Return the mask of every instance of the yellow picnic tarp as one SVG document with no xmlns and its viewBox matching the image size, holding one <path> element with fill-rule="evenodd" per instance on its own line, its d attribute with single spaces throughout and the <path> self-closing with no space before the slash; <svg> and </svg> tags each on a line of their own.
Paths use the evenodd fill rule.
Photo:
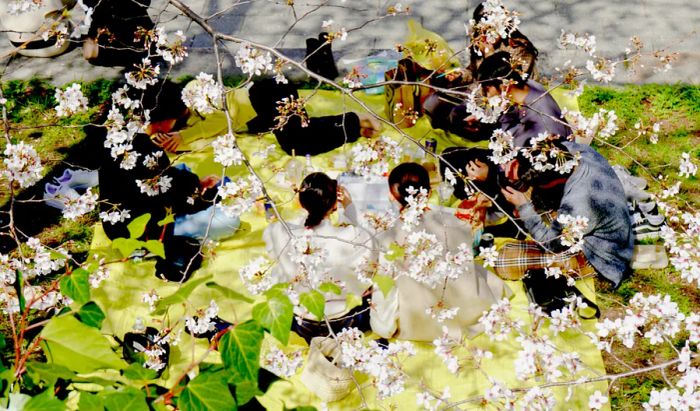
<svg viewBox="0 0 700 411">
<path fill-rule="evenodd" d="M 154 261 L 110 264 L 110 277 L 101 287 L 93 291 L 93 298 L 107 315 L 101 332 L 121 337 L 131 330 L 138 317 L 147 325 L 162 329 L 183 321 L 182 316 L 195 314 L 197 309 L 205 308 L 213 298 L 220 308 L 219 317 L 234 323 L 244 321 L 251 317 L 252 304 L 225 298 L 217 289 L 200 284 L 185 302 L 171 306 L 165 315 L 155 316 L 150 313 L 148 305 L 142 301 L 142 294 L 154 290 L 162 298 L 175 292 L 180 284 L 166 282 L 155 277 Z M 515 377 L 514 365 L 520 345 L 514 338 L 494 343 L 482 334 L 469 342 L 469 346 L 491 351 L 494 357 L 483 362 L 482 371 L 467 367 L 457 375 L 450 374 L 430 344 L 415 343 L 417 355 L 406 359 L 404 366 L 409 376 L 406 391 L 381 402 L 376 401 L 373 389 L 365 378 L 359 377 L 368 406 L 373 409 L 417 410 L 416 396 L 422 385 L 438 392 L 449 385 L 453 402 L 481 395 L 490 386 L 487 375 L 514 387 L 520 386 Z M 252 259 L 265 253 L 262 233 L 267 224 L 261 203 L 255 209 L 241 216 L 241 229 L 232 236 L 209 247 L 202 268 L 193 274 L 189 282 L 204 278 L 242 293 L 247 293 L 238 273 L 240 268 Z M 261 136 L 238 135 L 238 143 L 266 185 L 286 219 L 303 215 L 295 201 L 293 191 L 281 184 L 278 175 L 290 158 L 277 147 L 266 161 L 254 154 L 277 142 L 272 134 Z M 321 405 L 321 401 L 302 385 L 299 379 L 300 370 L 294 378 L 275 382 L 259 400 L 267 409 L 280 410 L 301 405 Z M 578 377 L 593 377 L 605 374 L 601 354 L 585 335 L 569 331 L 559 336 L 550 335 L 552 340 L 561 351 L 578 353 L 586 366 Z M 201 360 L 208 347 L 207 340 L 195 340 L 183 332 L 180 344 L 171 348 L 169 373 L 163 375 L 161 383 L 169 387 L 194 362 Z M 322 91 L 301 91 L 302 96 L 314 93 L 307 105 L 310 116 L 316 116 L 362 110 L 356 102 L 338 92 Z M 207 141 L 191 143 L 192 152 L 175 158 L 175 162 L 185 162 L 197 175 L 221 174 L 221 166 L 214 162 L 212 150 Z M 607 392 L 607 382 L 578 386 L 570 394 L 565 387 L 553 389 L 562 409 L 587 409 L 589 396 L 596 390 Z M 459 138 L 431 128 L 427 119 L 422 118 L 415 127 L 404 130 L 417 139 L 430 137 L 438 140 L 438 150 L 465 143 Z M 121 257 L 113 250 L 101 227 L 97 225 L 91 251 L 112 262 Z M 520 282 L 512 282 L 508 284 L 514 292 L 513 313 L 529 326 L 531 320 L 527 312 L 527 299 Z M 319 170 L 341 172 L 333 167 L 335 156 L 348 153 L 352 145 L 347 145 L 329 153 L 313 157 L 313 163 Z M 354 391 L 342 401 L 328 404 L 329 409 L 362 409 L 360 395 Z M 375 112 L 383 113 L 384 96 L 357 95 Z M 593 280 L 586 280 L 579 285 L 585 295 L 594 300 Z M 293 334 L 287 351 L 306 348 L 306 344 Z M 246 176 L 248 172 L 241 167 L 225 170 L 229 177 Z M 575 100 L 565 101 L 558 92 L 555 98 L 570 109 L 576 109 Z M 401 135 L 385 126 L 382 134 L 398 139 Z M 584 320 L 584 331 L 594 331 L 595 320 Z M 219 362 L 217 351 L 206 356 L 206 362 Z M 463 404 L 460 409 L 480 408 L 479 402 Z M 272 337 L 266 339 L 263 348 L 276 343 Z M 525 386 L 542 383 L 544 381 L 528 381 Z"/>
</svg>

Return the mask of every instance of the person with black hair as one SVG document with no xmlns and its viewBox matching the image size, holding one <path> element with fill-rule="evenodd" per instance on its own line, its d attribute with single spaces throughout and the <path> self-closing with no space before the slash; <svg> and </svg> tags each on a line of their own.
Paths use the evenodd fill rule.
<svg viewBox="0 0 700 411">
<path fill-rule="evenodd" d="M 495 267 L 501 278 L 518 279 L 529 269 L 539 269 L 547 267 L 560 267 L 565 274 L 572 270 L 581 277 L 596 272 L 612 283 L 616 287 L 629 275 L 634 241 L 631 221 L 622 184 L 605 158 L 591 147 L 553 138 L 532 140 L 526 155 L 522 154 L 504 165 L 504 173 L 511 185 L 501 190 L 504 197 L 516 208 L 520 222 L 535 242 L 512 243 L 501 249 Z M 572 229 L 567 221 L 573 217 L 586 222 L 578 228 L 581 235 L 580 251 L 570 247 L 570 243 L 579 240 L 570 238 Z M 544 220 L 537 208 L 544 207 L 554 209 L 557 217 L 550 222 Z M 525 193 L 532 187 L 530 197 Z"/>
<path fill-rule="evenodd" d="M 485 310 L 502 298 L 510 295 L 510 291 L 502 280 L 471 261 L 466 261 L 465 271 L 457 279 L 445 279 L 445 283 L 433 288 L 406 275 L 396 276 L 394 287 L 385 294 L 377 288 L 372 292 L 372 308 L 370 312 L 370 323 L 374 332 L 385 338 L 393 337 L 410 340 L 429 341 L 442 336 L 442 326 L 446 326 L 453 337 L 458 338 L 464 335 L 472 337 L 482 330 L 477 320 Z M 412 233 L 424 232 L 435 237 L 444 248 L 444 252 L 459 253 L 466 246 L 470 251 L 473 240 L 470 226 L 452 214 L 431 206 L 422 212 L 411 231 L 403 230 L 400 220 L 386 231 L 377 233 L 377 240 L 382 250 L 390 250 L 393 244 L 403 244 Z M 399 203 L 402 215 L 409 209 L 409 196 L 430 195 L 430 183 L 428 171 L 418 163 L 403 163 L 394 168 L 390 173 L 388 181 L 390 192 L 394 200 Z M 459 308 L 455 317 L 446 320 L 441 324 L 433 320 L 426 310 L 437 305 L 450 309 Z M 401 260 L 397 264 L 408 266 L 411 261 Z"/>
<path fill-rule="evenodd" d="M 527 80 L 513 66 L 512 57 L 509 53 L 502 51 L 493 54 L 485 59 L 477 71 L 477 79 L 486 97 L 497 96 L 505 93 L 512 105 L 498 118 L 498 123 L 501 129 L 512 134 L 514 147 L 523 147 L 526 142 L 542 133 L 556 135 L 563 139 L 567 138 L 572 132 L 571 128 L 562 116 L 560 107 L 546 89 L 540 84 L 531 79 Z"/>
<path fill-rule="evenodd" d="M 278 281 L 295 283 L 295 290 L 307 290 L 309 279 L 300 279 L 300 266 L 293 259 L 293 239 L 302 237 L 306 234 L 311 236 L 311 243 L 318 248 L 314 253 L 323 257 L 322 265 L 313 269 L 321 278 L 316 279 L 318 283 L 329 282 L 343 285 L 341 294 L 327 297 L 325 304 L 325 315 L 334 332 L 340 332 L 343 328 L 356 327 L 363 331 L 369 330 L 369 303 L 367 285 L 361 282 L 356 273 L 356 269 L 364 262 L 373 262 L 376 258 L 376 252 L 371 235 L 364 229 L 346 222 L 335 225 L 330 218 L 337 209 L 338 203 L 342 204 L 346 215 L 356 213 L 349 193 L 333 179 L 321 172 L 308 174 L 304 179 L 299 190 L 299 203 L 309 213 L 302 224 L 288 223 L 286 228 L 281 222 L 275 222 L 266 227 L 263 237 L 268 255 L 277 262 L 271 273 Z M 329 335 L 328 326 L 323 318 L 316 318 L 310 313 L 294 312 L 298 320 L 293 322 L 292 329 L 309 342 L 312 337 Z M 362 306 L 348 308 L 346 294 L 364 297 Z M 357 216 L 352 216 L 348 220 L 357 221 Z"/>
<path fill-rule="evenodd" d="M 474 28 L 470 34 L 471 39 L 471 43 L 468 49 L 470 60 L 467 70 L 468 74 L 474 79 L 479 68 L 485 59 L 491 55 L 498 52 L 508 52 L 512 57 L 512 61 L 516 70 L 526 79 L 532 79 L 535 72 L 535 67 L 539 52 L 527 36 L 526 36 L 516 28 L 510 31 L 505 39 L 499 36 L 491 42 L 486 34 L 481 32 L 479 23 L 489 17 L 485 11 L 484 3 L 479 3 L 473 13 Z"/>
<path fill-rule="evenodd" d="M 273 132 L 282 150 L 291 155 L 293 151 L 298 155 L 314 155 L 324 153 L 356 140 L 360 137 L 374 137 L 380 128 L 380 123 L 368 114 L 350 112 L 338 115 L 307 118 L 306 110 L 302 108 L 287 117 L 284 122 L 279 122 L 278 103 L 284 99 L 298 100 L 299 96 L 295 87 L 288 84 L 279 84 L 273 79 L 263 79 L 255 81 L 250 89 L 240 88 L 226 92 L 226 106 L 235 132 L 262 133 Z M 174 83 L 166 82 L 160 89 L 160 93 L 165 93 L 168 97 L 159 99 L 159 105 L 152 105 L 150 132 L 156 143 L 171 152 L 178 150 L 182 145 L 200 139 L 218 136 L 228 133 L 228 120 L 223 110 L 217 110 L 213 113 L 204 115 L 187 109 L 181 99 L 182 88 Z"/>
<path fill-rule="evenodd" d="M 91 64 L 103 66 L 122 66 L 129 67 L 134 64 L 138 64 L 149 54 L 145 41 L 147 31 L 153 30 L 155 24 L 147 12 L 152 0 L 84 0 L 84 4 L 93 9 L 89 31 L 83 45 L 83 55 Z"/>
<path fill-rule="evenodd" d="M 469 176 L 469 173 L 481 172 L 486 173 L 470 179 L 478 190 L 469 194 L 463 178 L 456 178 L 453 194 L 457 199 L 462 200 L 458 210 L 468 206 L 470 207 L 477 206 L 480 199 L 474 197 L 481 192 L 489 197 L 488 201 L 491 205 L 486 209 L 488 213 L 479 224 L 485 224 L 483 232 L 491 234 L 496 237 L 523 238 L 523 234 L 512 221 L 513 207 L 504 197 L 500 191 L 500 187 L 505 178 L 497 165 L 493 163 L 489 157 L 491 153 L 488 149 L 459 147 L 448 147 L 441 153 L 440 164 L 440 175 L 445 179 L 447 167 L 458 170 L 464 176 Z M 457 216 L 471 216 L 472 209 L 467 214 L 458 211 Z"/>
</svg>

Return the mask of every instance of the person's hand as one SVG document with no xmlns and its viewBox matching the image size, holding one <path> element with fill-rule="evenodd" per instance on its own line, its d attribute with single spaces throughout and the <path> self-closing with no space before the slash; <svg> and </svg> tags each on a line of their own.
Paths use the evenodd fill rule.
<svg viewBox="0 0 700 411">
<path fill-rule="evenodd" d="M 337 191 L 338 202 L 342 203 L 343 208 L 347 208 L 352 202 L 352 199 L 349 193 L 346 188 L 342 186 L 338 186 Z"/>
<path fill-rule="evenodd" d="M 171 133 L 156 133 L 152 138 L 154 143 L 167 151 L 171 152 L 175 152 L 179 146 L 183 143 L 183 139 L 181 135 L 175 131 Z"/>
<path fill-rule="evenodd" d="M 466 169 L 467 175 L 470 180 L 479 181 L 481 182 L 486 181 L 489 172 L 489 168 L 487 164 L 477 159 L 468 163 Z"/>
<path fill-rule="evenodd" d="M 529 200 L 523 192 L 519 191 L 512 187 L 501 188 L 501 191 L 508 202 L 509 202 L 515 206 L 518 207 L 529 202 Z"/>
<path fill-rule="evenodd" d="M 200 188 L 202 193 L 217 186 L 221 180 L 219 176 L 215 175 L 210 175 L 200 180 Z"/>
<path fill-rule="evenodd" d="M 373 137 L 377 135 L 381 129 L 381 123 L 375 118 L 365 113 L 356 113 L 359 119 L 360 129 L 361 135 L 369 138 Z"/>
</svg>

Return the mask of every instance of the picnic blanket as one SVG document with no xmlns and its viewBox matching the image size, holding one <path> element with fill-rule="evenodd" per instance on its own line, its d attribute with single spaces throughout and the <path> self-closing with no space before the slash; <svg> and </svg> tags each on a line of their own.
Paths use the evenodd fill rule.
<svg viewBox="0 0 700 411">
<path fill-rule="evenodd" d="M 253 304 L 227 298 L 219 289 L 203 284 L 210 281 L 244 293 L 245 288 L 238 274 L 239 269 L 252 259 L 265 253 L 262 233 L 267 224 L 261 203 L 251 211 L 241 216 L 241 228 L 235 235 L 209 248 L 202 266 L 185 285 L 198 281 L 203 281 L 186 301 L 172 305 L 165 315 L 152 315 L 147 304 L 141 301 L 143 293 L 154 289 L 161 298 L 172 295 L 181 285 L 156 279 L 153 261 L 110 264 L 110 277 L 100 288 L 93 290 L 93 298 L 107 315 L 101 332 L 120 337 L 131 330 L 138 317 L 147 325 L 161 329 L 182 320 L 182 316 L 195 314 L 197 309 L 205 308 L 213 298 L 220 308 L 219 317 L 231 322 L 241 322 L 250 318 Z M 485 374 L 478 370 L 468 368 L 455 375 L 450 374 L 431 344 L 415 343 L 417 354 L 407 359 L 404 365 L 411 378 L 405 392 L 381 402 L 376 402 L 373 388 L 360 376 L 364 395 L 371 409 L 416 410 L 416 393 L 421 391 L 421 381 L 440 393 L 447 385 L 451 388 L 452 402 L 480 395 L 490 386 Z M 267 186 L 285 218 L 292 218 L 304 215 L 294 199 L 294 193 L 276 177 L 290 158 L 276 146 L 271 155 L 272 167 L 254 154 L 275 143 L 274 135 L 238 137 L 238 142 Z M 491 377 L 517 387 L 514 365 L 520 344 L 513 339 L 494 343 L 482 334 L 468 344 L 492 352 L 494 358 L 484 361 L 483 368 Z M 295 377 L 273 383 L 265 394 L 257 398 L 267 409 L 280 410 L 301 405 L 321 406 L 321 401 L 302 385 L 299 379 L 300 369 Z M 605 374 L 601 354 L 585 335 L 571 331 L 550 338 L 561 351 L 577 352 L 586 366 L 579 376 L 593 377 Z M 163 385 L 170 387 L 191 362 L 200 359 L 207 349 L 207 340 L 195 340 L 183 332 L 179 345 L 171 347 L 170 370 L 161 377 Z M 307 106 L 311 117 L 362 109 L 354 102 L 337 92 L 315 91 Z M 221 174 L 221 166 L 215 163 L 208 142 L 200 141 L 192 144 L 192 148 L 204 148 L 178 157 L 175 161 L 186 163 L 197 175 Z M 607 382 L 579 386 L 570 394 L 565 387 L 554 390 L 560 404 L 566 404 L 564 409 L 587 409 L 589 395 L 596 391 L 607 392 Z M 427 119 L 423 118 L 412 128 L 404 130 L 417 138 L 432 137 L 438 141 L 438 150 L 452 145 L 465 145 L 464 139 L 431 129 Z M 112 261 L 120 259 L 98 224 L 95 231 L 91 252 Z M 508 282 L 514 293 L 513 313 L 527 324 L 531 322 L 527 310 L 527 299 L 520 282 Z M 328 153 L 314 157 L 312 161 L 316 169 L 339 172 L 333 168 L 335 155 L 349 152 L 350 144 Z M 354 390 L 349 396 L 337 402 L 328 404 L 329 409 L 357 409 L 362 407 L 360 395 Z M 363 96 L 362 100 L 378 113 L 384 105 L 383 96 Z M 305 342 L 294 334 L 285 352 L 306 348 Z M 593 282 L 589 278 L 579 288 L 594 301 Z M 227 169 L 226 174 L 232 178 L 248 175 L 242 167 Z M 595 331 L 595 320 L 585 320 L 582 327 L 587 331 Z M 385 128 L 383 134 L 400 140 L 398 132 Z M 214 352 L 207 357 L 207 362 L 219 362 L 218 353 Z M 262 350 L 277 342 L 268 335 Z M 479 408 L 479 403 L 465 404 L 464 408 Z M 575 109 L 570 101 L 565 103 L 568 108 Z M 302 90 L 302 96 L 313 92 Z M 360 139 L 356 144 L 361 144 L 366 140 Z"/>
</svg>

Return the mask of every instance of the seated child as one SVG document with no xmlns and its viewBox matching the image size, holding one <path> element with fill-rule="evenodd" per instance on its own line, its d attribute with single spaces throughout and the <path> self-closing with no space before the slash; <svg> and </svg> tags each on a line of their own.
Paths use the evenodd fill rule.
<svg viewBox="0 0 700 411">
<path fill-rule="evenodd" d="M 346 294 L 354 294 L 359 297 L 368 295 L 368 286 L 359 279 L 356 273 L 357 268 L 366 261 L 370 262 L 375 259 L 372 239 L 369 233 L 360 227 L 348 224 L 334 225 L 329 218 L 337 209 L 338 202 L 342 202 L 348 212 L 352 212 L 350 195 L 332 179 L 323 173 L 312 173 L 305 177 L 299 191 L 299 203 L 309 213 L 303 224 L 288 223 L 289 230 L 280 222 L 271 223 L 265 230 L 263 235 L 268 255 L 278 262 L 272 270 L 272 275 L 280 282 L 290 282 L 295 290 L 301 293 L 310 290 L 309 285 L 316 289 L 322 282 L 331 282 L 341 285 L 342 293 L 338 295 L 326 293 L 325 315 L 335 334 L 345 328 L 356 327 L 363 331 L 369 330 L 369 303 L 366 297 L 360 307 L 347 307 Z M 312 337 L 329 335 L 328 326 L 323 318 L 316 318 L 312 314 L 298 310 L 294 312 L 297 318 L 292 324 L 292 329 L 309 342 Z M 315 248 L 313 254 L 321 258 L 317 266 L 311 267 L 307 264 L 299 264 L 294 257 L 295 249 L 294 240 L 304 239 L 305 234 L 309 236 L 310 247 Z"/>
<path fill-rule="evenodd" d="M 424 167 L 415 163 L 403 163 L 392 170 L 388 181 L 393 199 L 400 204 L 401 216 L 388 230 L 377 234 L 377 240 L 382 250 L 388 250 L 393 246 L 404 247 L 405 255 L 391 262 L 383 261 L 396 269 L 394 277 L 395 284 L 387 294 L 376 288 L 372 291 L 372 308 L 370 312 L 370 323 L 374 332 L 385 338 L 393 337 L 410 340 L 429 341 L 442 336 L 442 327 L 446 326 L 451 336 L 458 338 L 463 334 L 472 337 L 482 331 L 477 319 L 495 303 L 502 298 L 510 295 L 510 291 L 503 281 L 471 260 L 473 239 L 470 226 L 449 213 L 427 207 L 413 220 L 417 208 L 423 208 L 421 197 L 426 199 L 430 192 L 429 174 Z M 459 264 L 458 271 L 447 276 L 440 272 L 447 252 L 453 256 L 461 254 L 466 258 Z M 433 238 L 423 243 L 426 249 L 410 251 L 411 247 L 420 247 L 421 239 Z M 439 252 L 426 263 L 425 259 L 431 250 Z M 407 232 L 404 219 L 412 220 L 411 230 Z M 446 319 L 440 324 L 434 317 L 444 315 Z M 418 207 L 408 203 L 418 201 Z M 387 253 L 382 258 L 386 261 Z"/>
</svg>

